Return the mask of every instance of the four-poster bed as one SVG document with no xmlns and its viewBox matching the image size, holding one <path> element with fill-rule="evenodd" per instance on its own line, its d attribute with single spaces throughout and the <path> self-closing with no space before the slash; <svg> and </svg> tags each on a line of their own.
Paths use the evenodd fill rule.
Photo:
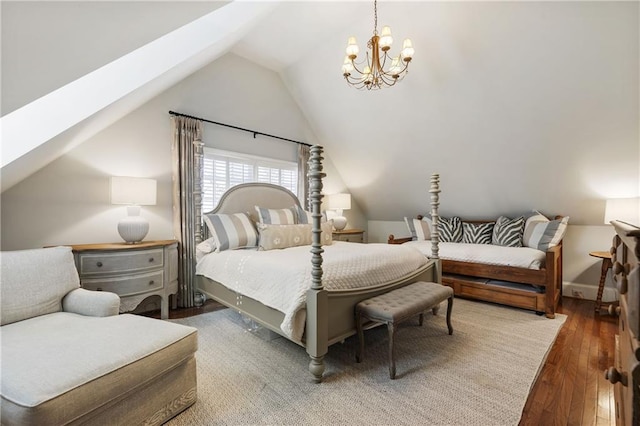
<svg viewBox="0 0 640 426">
<path fill-rule="evenodd" d="M 295 247 L 269 251 L 246 249 L 207 254 L 198 263 L 196 270 L 197 288 L 209 297 L 240 312 L 267 328 L 286 337 L 305 348 L 311 358 L 309 369 L 315 381 L 321 381 L 324 370 L 324 356 L 331 345 L 357 333 L 354 308 L 358 302 L 390 291 L 417 281 L 441 282 L 440 261 L 437 257 L 437 238 L 434 245 L 434 256 L 428 260 L 415 249 L 385 244 L 372 244 L 366 245 L 338 242 L 323 247 L 321 243 L 322 223 L 321 205 L 322 197 L 322 147 L 313 145 L 309 162 L 309 184 L 312 224 L 311 262 L 309 267 L 309 246 Z M 205 215 L 228 215 L 255 211 L 255 206 L 271 209 L 282 209 L 301 206 L 298 198 L 288 190 L 275 185 L 256 183 L 239 185 L 227 191 L 216 208 Z M 284 301 L 281 308 L 276 301 L 272 302 L 273 293 L 281 291 L 288 281 L 293 281 L 303 273 L 310 274 L 300 279 L 300 286 L 292 285 L 296 300 L 301 299 L 300 306 Z M 266 281 L 277 272 L 266 271 L 272 262 L 279 271 L 285 263 L 292 264 L 292 278 L 278 278 L 274 284 Z M 437 218 L 439 182 L 435 174 L 431 181 L 432 215 Z M 298 322 L 302 318 L 302 332 L 291 331 L 289 326 Z M 207 265 L 223 270 L 221 276 L 208 272 Z M 265 269 L 252 270 L 251 261 L 258 261 Z M 351 273 L 350 281 L 341 275 L 343 269 Z M 253 284 L 246 281 L 257 275 L 261 277 Z M 203 226 L 204 240 L 208 239 L 207 228 Z M 234 271 L 238 271 L 238 276 L 228 275 Z M 307 254 L 300 258 L 302 251 Z"/>
</svg>

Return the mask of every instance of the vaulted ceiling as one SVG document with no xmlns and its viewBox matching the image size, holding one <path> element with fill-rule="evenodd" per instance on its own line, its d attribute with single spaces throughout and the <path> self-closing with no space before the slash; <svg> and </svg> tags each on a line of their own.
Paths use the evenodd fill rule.
<svg viewBox="0 0 640 426">
<path fill-rule="evenodd" d="M 425 211 L 429 176 L 436 171 L 442 176 L 444 214 L 484 217 L 532 209 L 572 215 L 572 224 L 601 224 L 604 198 L 638 196 L 640 176 L 640 146 L 638 136 L 639 9 L 638 2 L 421 2 L 381 1 L 378 5 L 378 24 L 392 26 L 395 52 L 404 37 L 412 37 L 416 52 L 407 77 L 394 88 L 377 91 L 358 91 L 345 85 L 340 72 L 348 35 L 356 35 L 362 51 L 373 30 L 373 3 L 368 1 L 349 2 L 307 1 L 303 2 L 242 2 L 245 12 L 255 6 L 255 19 L 247 19 L 248 13 L 227 18 L 227 25 L 213 28 L 214 32 L 225 31 L 234 37 L 194 66 L 201 66 L 229 51 L 278 72 L 368 219 L 391 220 Z M 218 14 L 238 2 L 150 3 L 141 2 L 126 31 L 94 16 L 104 34 L 97 42 L 104 47 L 91 49 L 98 67 L 207 13 Z M 8 98 L 3 95 L 3 119 L 35 100 L 28 92 L 9 89 Z M 193 67 L 175 73 L 162 84 L 151 84 L 140 102 L 190 73 Z M 108 125 L 139 102 L 121 103 L 115 115 L 93 125 Z M 41 85 L 56 87 L 56 70 L 43 74 Z M 32 58 L 36 67 L 47 58 Z M 77 72 L 90 61 L 78 61 Z M 5 52 L 3 41 L 3 59 L 18 52 Z M 49 47 L 55 57 L 57 46 Z"/>
</svg>

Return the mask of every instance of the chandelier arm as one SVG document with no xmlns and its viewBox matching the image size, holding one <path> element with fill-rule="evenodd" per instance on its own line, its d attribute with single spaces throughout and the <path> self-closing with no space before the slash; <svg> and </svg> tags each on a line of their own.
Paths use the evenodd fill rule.
<svg viewBox="0 0 640 426">
<path fill-rule="evenodd" d="M 365 73 L 362 70 L 357 67 L 355 61 L 351 61 L 353 67 L 355 71 L 362 75 Z M 371 67 L 368 61 L 364 61 L 360 64 L 367 63 L 365 64 L 371 68 Z"/>
</svg>

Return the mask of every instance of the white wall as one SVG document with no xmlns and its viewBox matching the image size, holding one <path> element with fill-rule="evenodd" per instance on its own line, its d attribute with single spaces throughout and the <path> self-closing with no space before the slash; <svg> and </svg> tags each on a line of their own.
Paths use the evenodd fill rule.
<svg viewBox="0 0 640 426">
<path fill-rule="evenodd" d="M 303 116 L 287 92 L 277 74 L 234 55 L 227 55 L 200 70 L 70 152 L 1 194 L 2 250 L 8 250 L 38 247 L 48 245 L 111 242 L 120 240 L 116 227 L 118 220 L 126 214 L 125 207 L 109 205 L 109 177 L 113 175 L 146 177 L 158 179 L 158 202 L 156 206 L 144 206 L 142 214 L 150 220 L 150 230 L 147 239 L 173 239 L 172 220 L 171 170 L 172 164 L 170 145 L 172 136 L 169 110 L 177 111 L 311 143 L 316 143 Z M 231 133 L 216 126 L 207 125 L 203 131 L 206 144 L 215 145 L 216 139 L 247 138 L 244 133 Z M 339 191 L 345 186 L 326 154 L 326 189 Z M 263 144 L 275 143 L 262 137 L 255 139 L 248 135 L 258 154 Z M 361 216 L 353 220 L 355 224 L 367 223 Z"/>
<path fill-rule="evenodd" d="M 640 97 L 640 2 L 524 1 L 470 2 L 384 2 L 380 7 L 381 24 L 390 25 L 397 41 L 410 35 L 416 51 L 406 78 L 392 88 L 375 91 L 359 91 L 347 86 L 339 74 L 340 59 L 348 35 L 357 35 L 362 53 L 370 22 L 355 21 L 352 27 L 322 36 L 322 43 L 285 71 L 286 82 L 336 164 L 369 220 L 397 220 L 420 212 L 428 206 L 428 176 L 437 171 L 441 176 L 441 208 L 443 215 L 463 214 L 470 218 L 487 218 L 534 209 L 550 214 L 569 215 L 573 225 L 602 225 L 606 198 L 640 196 L 640 137 L 638 124 Z"/>
<path fill-rule="evenodd" d="M 224 5 L 227 1 L 185 2 L 142 2 L 136 1 L 118 2 L 72 1 L 2 1 L 0 5 L 1 13 L 1 25 L 2 89 L 1 110 L 4 115 L 76 79 L 213 10 Z"/>
</svg>

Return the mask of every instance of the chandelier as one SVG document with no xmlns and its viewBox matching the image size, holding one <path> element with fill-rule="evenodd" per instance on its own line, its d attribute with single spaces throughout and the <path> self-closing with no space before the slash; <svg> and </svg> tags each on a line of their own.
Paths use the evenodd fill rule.
<svg viewBox="0 0 640 426">
<path fill-rule="evenodd" d="M 347 83 L 357 88 L 370 90 L 393 86 L 408 73 L 408 66 L 413 57 L 414 51 L 411 40 L 407 38 L 403 43 L 403 47 L 399 56 L 392 57 L 388 54 L 393 42 L 390 26 L 384 26 L 379 36 L 377 30 L 377 0 L 374 0 L 374 28 L 373 35 L 367 44 L 366 60 L 359 63 L 355 63 L 359 50 L 355 37 L 349 37 L 344 62 L 342 68 L 343 75 Z M 386 70 L 387 61 L 390 61 L 390 66 Z M 360 75 L 353 76 L 354 71 Z"/>
</svg>

